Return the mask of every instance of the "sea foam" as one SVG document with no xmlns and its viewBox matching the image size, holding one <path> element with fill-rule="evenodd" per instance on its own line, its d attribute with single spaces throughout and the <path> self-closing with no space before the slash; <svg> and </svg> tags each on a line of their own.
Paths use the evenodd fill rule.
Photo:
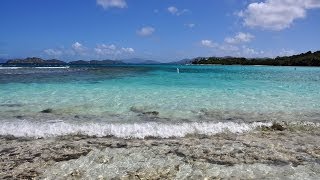
<svg viewBox="0 0 320 180">
<path fill-rule="evenodd" d="M 4 122 L 0 127 L 0 135 L 12 135 L 16 137 L 31 137 L 35 138 L 60 136 L 65 135 L 73 135 L 78 134 L 101 137 L 109 136 L 113 136 L 121 138 L 135 138 L 156 137 L 162 138 L 179 137 L 183 137 L 189 134 L 197 134 L 212 135 L 223 132 L 240 133 L 247 132 L 261 126 L 271 126 L 273 123 L 263 123 L 259 122 L 249 123 L 219 122 L 218 123 L 208 122 L 181 123 L 179 124 L 151 123 L 118 124 L 116 123 L 111 124 L 105 123 L 90 123 L 76 124 L 64 122 L 48 123 L 41 123 L 22 120 L 24 121 L 18 121 Z"/>
<path fill-rule="evenodd" d="M 12 69 L 19 69 L 23 67 L 0 67 L 0 70 L 5 69 L 3 70 Z"/>
<path fill-rule="evenodd" d="M 67 69 L 71 67 L 69 66 L 58 66 L 56 67 L 35 67 L 33 68 L 40 69 Z"/>
</svg>

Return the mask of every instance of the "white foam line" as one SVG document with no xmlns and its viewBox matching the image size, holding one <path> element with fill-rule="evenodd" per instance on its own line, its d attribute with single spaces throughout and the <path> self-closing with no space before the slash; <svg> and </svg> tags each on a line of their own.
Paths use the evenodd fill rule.
<svg viewBox="0 0 320 180">
<path fill-rule="evenodd" d="M 320 123 L 310 122 L 304 121 L 306 122 L 301 122 L 297 121 L 299 122 L 290 122 L 289 126 L 290 125 L 306 126 L 315 127 L 320 127 Z"/>
<path fill-rule="evenodd" d="M 70 67 L 68 66 L 62 66 L 60 67 L 35 67 L 33 68 L 42 69 L 66 69 Z"/>
<path fill-rule="evenodd" d="M 36 138 L 45 137 L 51 137 L 63 135 L 78 134 L 101 137 L 108 136 L 113 136 L 121 138 L 144 138 L 150 136 L 163 138 L 178 137 L 183 137 L 189 134 L 199 134 L 212 135 L 227 131 L 234 133 L 243 133 L 262 126 L 271 126 L 271 123 L 266 123 L 256 122 L 248 124 L 244 123 L 232 123 L 234 122 L 220 123 L 205 122 L 197 123 L 166 124 L 156 123 L 146 123 L 124 124 L 91 123 L 77 124 L 73 124 L 64 122 L 50 123 L 37 123 L 23 120 L 25 121 L 3 122 L 0 128 L 0 135 L 12 135 L 16 137 L 32 137 Z"/>
<path fill-rule="evenodd" d="M 23 67 L 21 67 L 0 67 L 0 69 L 19 69 Z"/>
<path fill-rule="evenodd" d="M 25 69 L 29 68 L 44 69 L 67 69 L 71 67 L 68 66 L 63 66 L 59 67 L 0 67 L 0 71 L 2 69 L 6 70 L 7 69 L 16 69 L 27 68 Z"/>
</svg>

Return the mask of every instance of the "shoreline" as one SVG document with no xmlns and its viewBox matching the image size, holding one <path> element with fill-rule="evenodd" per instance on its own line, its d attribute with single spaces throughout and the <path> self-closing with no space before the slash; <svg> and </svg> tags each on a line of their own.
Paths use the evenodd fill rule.
<svg viewBox="0 0 320 180">
<path fill-rule="evenodd" d="M 112 137 L 93 137 L 81 135 L 69 135 L 56 137 L 35 139 L 31 138 L 18 138 L 11 136 L 0 136 L 1 171 L 0 178 L 5 179 L 19 178 L 52 179 L 60 178 L 71 179 L 77 178 L 82 179 L 92 178 L 109 179 L 113 178 L 132 179 L 144 178 L 149 179 L 171 179 L 175 178 L 179 179 L 218 178 L 230 178 L 234 177 L 251 178 L 287 178 L 292 179 L 301 177 L 308 178 L 318 177 L 320 173 L 320 132 L 318 127 L 312 128 L 299 128 L 293 129 L 289 127 L 283 126 L 284 129 L 270 128 L 262 128 L 256 131 L 245 133 L 221 133 L 210 136 L 200 135 L 192 135 L 181 138 L 166 138 L 124 139 Z"/>
</svg>

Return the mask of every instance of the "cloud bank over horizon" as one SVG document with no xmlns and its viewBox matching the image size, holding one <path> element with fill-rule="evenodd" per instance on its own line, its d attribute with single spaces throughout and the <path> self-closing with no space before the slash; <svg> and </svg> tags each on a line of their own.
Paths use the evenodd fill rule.
<svg viewBox="0 0 320 180">
<path fill-rule="evenodd" d="M 46 57 L 60 58 L 64 56 L 75 59 L 75 58 L 94 59 L 117 59 L 126 58 L 135 53 L 134 49 L 130 47 L 119 47 L 113 44 L 97 44 L 95 47 L 91 48 L 87 47 L 77 41 L 70 46 L 70 48 L 64 48 L 54 49 L 52 48 L 43 50 L 43 55 Z"/>
</svg>

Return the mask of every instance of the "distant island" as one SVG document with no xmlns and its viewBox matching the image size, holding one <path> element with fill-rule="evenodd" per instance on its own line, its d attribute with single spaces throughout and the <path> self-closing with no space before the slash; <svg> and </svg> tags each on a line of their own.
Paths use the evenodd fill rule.
<svg viewBox="0 0 320 180">
<path fill-rule="evenodd" d="M 45 60 L 41 58 L 35 57 L 27 57 L 29 58 L 21 59 L 11 59 L 2 64 L 4 66 L 55 66 L 76 65 L 111 65 L 132 64 L 159 64 L 161 63 L 156 61 L 150 60 L 146 60 L 135 58 L 136 59 L 118 60 L 89 60 L 91 61 L 80 60 L 65 62 L 61 60 L 53 59 Z"/>
<path fill-rule="evenodd" d="M 45 60 L 41 58 L 35 57 L 30 57 L 23 59 L 11 59 L 2 64 L 4 66 L 55 66 L 78 65 L 114 65 L 137 64 L 196 64 L 210 64 L 233 65 L 258 65 L 281 66 L 320 66 L 320 51 L 313 52 L 309 51 L 301 54 L 289 56 L 285 56 L 273 58 L 255 58 L 233 57 L 200 57 L 192 59 L 185 59 L 178 61 L 167 63 L 161 63 L 157 61 L 150 60 L 146 60 L 137 58 L 122 60 L 92 60 L 88 61 L 82 60 L 78 60 L 69 62 L 65 62 L 60 60 L 54 59 Z"/>
<path fill-rule="evenodd" d="M 22 64 L 51 64 L 53 65 L 56 64 L 67 64 L 66 62 L 59 60 L 56 59 L 44 60 L 40 58 L 34 57 L 30 58 L 20 59 L 13 59 L 9 60 L 3 64 L 7 65 Z"/>
<path fill-rule="evenodd" d="M 280 66 L 320 66 L 320 51 L 317 51 L 313 53 L 311 51 L 297 55 L 272 58 L 255 58 L 247 59 L 249 58 L 229 57 L 209 57 L 207 58 L 203 57 L 192 59 L 194 60 L 190 63 L 193 64 L 211 64 L 232 65 L 259 65 Z"/>
</svg>

